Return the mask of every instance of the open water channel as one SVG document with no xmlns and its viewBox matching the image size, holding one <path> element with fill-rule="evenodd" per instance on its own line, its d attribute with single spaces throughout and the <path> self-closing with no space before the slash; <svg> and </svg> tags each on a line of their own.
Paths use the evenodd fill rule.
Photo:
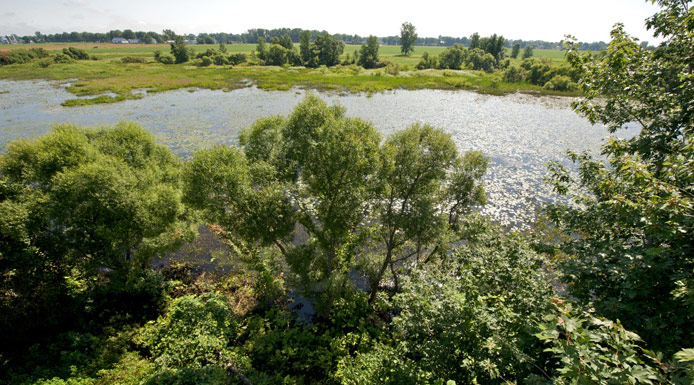
<svg viewBox="0 0 694 385">
<path fill-rule="evenodd" d="M 605 126 L 593 125 L 572 111 L 569 98 L 522 95 L 492 96 L 463 91 L 420 90 L 416 91 L 400 90 L 370 95 L 358 94 L 316 93 L 330 104 L 339 104 L 346 107 L 348 114 L 371 122 L 385 136 L 414 123 L 428 123 L 441 128 L 451 134 L 461 151 L 479 150 L 492 160 L 486 176 L 488 204 L 482 211 L 500 224 L 523 229 L 531 221 L 539 204 L 557 199 L 543 182 L 549 160 L 566 161 L 565 150 L 589 151 L 597 155 L 607 133 Z M 156 138 L 182 156 L 187 156 L 196 149 L 221 143 L 235 144 L 240 129 L 247 127 L 259 118 L 275 114 L 288 115 L 309 91 L 299 89 L 288 91 L 265 91 L 252 87 L 227 92 L 207 90 L 182 90 L 146 95 L 141 99 L 112 104 L 77 107 L 62 107 L 59 103 L 75 97 L 64 90 L 64 84 L 41 81 L 0 81 L 0 148 L 13 139 L 37 136 L 49 131 L 51 126 L 61 123 L 96 126 L 127 120 L 137 122 L 154 134 Z M 636 128 L 620 131 L 622 137 L 636 134 Z"/>
</svg>

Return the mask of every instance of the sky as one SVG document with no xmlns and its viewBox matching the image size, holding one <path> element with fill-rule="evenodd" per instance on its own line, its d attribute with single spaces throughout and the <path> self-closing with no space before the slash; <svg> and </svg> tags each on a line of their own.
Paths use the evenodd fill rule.
<svg viewBox="0 0 694 385">
<path fill-rule="evenodd" d="M 157 31 L 170 28 L 179 34 L 207 32 L 241 33 L 251 28 L 278 28 L 282 27 L 323 30 L 333 33 L 385 36 L 399 35 L 401 23 L 408 21 L 415 26 L 420 37 L 454 36 L 461 37 L 477 32 L 483 37 L 496 33 L 510 39 L 561 41 L 567 33 L 584 42 L 610 41 L 609 33 L 615 23 L 622 22 L 627 32 L 643 41 L 656 41 L 645 28 L 644 20 L 657 11 L 657 7 L 643 0 L 452 0 L 400 0 L 396 1 L 354 0 L 336 2 L 328 0 L 198 0 L 192 1 L 160 0 L 0 0 L 0 34 L 33 35 L 37 30 L 44 34 L 73 31 L 104 32 L 111 30 Z"/>
</svg>

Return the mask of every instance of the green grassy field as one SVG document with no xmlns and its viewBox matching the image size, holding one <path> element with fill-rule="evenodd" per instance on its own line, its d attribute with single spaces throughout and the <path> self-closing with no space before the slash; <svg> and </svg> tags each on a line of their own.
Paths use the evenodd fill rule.
<svg viewBox="0 0 694 385">
<path fill-rule="evenodd" d="M 501 73 L 487 73 L 479 71 L 428 70 L 420 71 L 413 70 L 424 52 L 435 55 L 443 51 L 446 47 L 417 47 L 410 57 L 401 55 L 399 46 L 380 46 L 380 60 L 389 61 L 400 65 L 401 71 L 389 74 L 383 69 L 368 70 L 355 66 L 340 66 L 333 68 L 273 67 L 240 65 L 199 67 L 189 63 L 173 65 L 164 65 L 153 61 L 153 50 L 169 51 L 169 45 L 62 44 L 48 44 L 25 46 L 5 46 L 0 49 L 36 47 L 42 47 L 53 53 L 60 52 L 63 48 L 71 46 L 84 49 L 97 60 L 78 61 L 70 64 L 53 64 L 43 69 L 36 63 L 0 66 L 0 79 L 28 80 L 33 79 L 60 80 L 79 79 L 67 90 L 78 96 L 92 96 L 114 93 L 115 97 L 102 96 L 97 98 L 68 100 L 64 105 L 69 106 L 103 103 L 111 103 L 134 98 L 132 90 L 145 90 L 150 93 L 189 87 L 230 90 L 255 85 L 260 88 L 270 90 L 286 90 L 295 87 L 343 92 L 376 92 L 398 89 L 462 89 L 493 94 L 503 94 L 519 92 L 566 95 L 571 94 L 545 90 L 541 87 L 525 83 L 508 83 L 501 81 Z M 535 50 L 535 57 L 546 57 L 558 64 L 564 61 L 562 51 Z M 227 53 L 250 53 L 256 46 L 252 44 L 228 44 Z M 123 64 L 119 59 L 128 56 L 146 58 L 147 63 Z M 219 45 L 192 45 L 197 53 Z M 359 49 L 358 45 L 346 45 L 344 55 L 350 54 Z"/>
<path fill-rule="evenodd" d="M 36 48 L 41 47 L 52 53 L 60 52 L 63 48 L 74 47 L 84 49 L 92 56 L 102 59 L 119 59 L 126 56 L 153 58 L 154 49 L 169 53 L 170 48 L 169 44 L 157 44 L 149 45 L 139 44 L 135 45 L 113 44 L 84 44 L 56 43 L 54 44 L 10 45 L 0 46 L 0 51 L 21 48 Z M 380 58 L 397 64 L 415 66 L 420 60 L 423 53 L 427 52 L 431 55 L 438 55 L 447 47 L 433 46 L 417 46 L 411 56 L 404 56 L 400 54 L 400 46 L 386 45 L 381 45 L 379 49 Z M 534 58 L 548 58 L 555 64 L 565 63 L 564 52 L 559 50 L 543 50 L 535 49 Z M 244 53 L 249 54 L 256 48 L 256 44 L 226 44 L 228 53 Z M 203 52 L 211 48 L 218 49 L 219 45 L 190 45 L 195 52 Z M 347 54 L 352 54 L 360 49 L 360 45 L 346 45 L 343 56 Z M 521 59 L 512 59 L 512 63 L 520 63 Z M 510 54 L 512 49 L 507 49 L 507 58 Z M 294 47 L 298 50 L 298 43 Z"/>
</svg>

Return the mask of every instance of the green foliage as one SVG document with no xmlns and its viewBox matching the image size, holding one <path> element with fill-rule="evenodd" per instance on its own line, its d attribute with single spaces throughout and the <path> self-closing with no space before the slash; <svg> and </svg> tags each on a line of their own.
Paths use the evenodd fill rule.
<svg viewBox="0 0 694 385">
<path fill-rule="evenodd" d="M 303 64 L 308 67 L 316 67 L 310 64 L 312 58 L 311 49 L 311 43 L 312 33 L 307 30 L 303 30 L 300 36 L 300 54 Z"/>
<path fill-rule="evenodd" d="M 586 302 L 593 301 L 597 314 L 610 319 L 619 319 L 625 326 L 641 335 L 650 346 L 670 354 L 682 348 L 690 347 L 694 337 L 694 305 L 687 294 L 694 280 L 694 264 L 691 234 L 694 229 L 694 167 L 694 148 L 692 142 L 692 121 L 693 79 L 688 68 L 692 60 L 692 13 L 683 3 L 662 1 L 663 9 L 647 22 L 665 41 L 653 51 L 644 49 L 618 25 L 612 32 L 612 39 L 604 56 L 580 55 L 573 42 L 568 42 L 568 60 L 580 74 L 579 85 L 586 98 L 575 105 L 577 111 L 594 122 L 604 123 L 612 133 L 631 121 L 639 125 L 640 133 L 628 139 L 612 139 L 602 148 L 608 162 L 593 159 L 586 155 L 570 155 L 578 167 L 578 176 L 575 181 L 560 167 L 554 164 L 552 179 L 557 191 L 568 194 L 577 205 L 552 207 L 549 212 L 556 226 L 573 237 L 561 246 L 571 256 L 563 266 L 564 279 L 572 295 Z"/>
<path fill-rule="evenodd" d="M 330 67 L 339 64 L 339 58 L 344 51 L 344 42 L 335 39 L 327 33 L 316 36 L 317 37 L 314 44 L 316 60 L 318 66 L 323 65 Z"/>
<path fill-rule="evenodd" d="M 197 153 L 186 172 L 187 200 L 195 207 L 205 210 L 210 220 L 221 225 L 229 242 L 240 255 L 260 255 L 257 248 L 274 247 L 283 255 L 299 284 L 317 298 L 320 313 L 324 318 L 335 301 L 353 290 L 349 272 L 360 263 L 371 279 L 370 302 L 374 302 L 388 267 L 397 281 L 394 265 L 415 258 L 428 260 L 443 249 L 460 216 L 485 200 L 481 180 L 488 162 L 479 152 L 460 157 L 450 136 L 433 127 L 416 125 L 392 136 L 380 147 L 380 138 L 373 126 L 360 120 L 345 117 L 343 108 L 328 106 L 318 98 L 310 96 L 297 106 L 289 119 L 277 117 L 263 119 L 241 133 L 240 140 L 245 152 L 225 147 Z M 290 243 L 296 231 L 304 241 Z M 376 252 L 383 241 L 383 254 Z"/>
<path fill-rule="evenodd" d="M 638 335 L 625 329 L 619 322 L 615 322 L 596 317 L 588 312 L 574 310 L 571 305 L 555 298 L 555 310 L 553 314 L 547 315 L 539 325 L 540 332 L 536 336 L 548 345 L 547 351 L 552 353 L 558 362 L 556 367 L 552 372 L 552 384 L 662 384 L 664 380 L 656 359 L 647 355 L 638 344 L 641 340 Z"/>
<path fill-rule="evenodd" d="M 165 369 L 158 372 L 142 383 L 142 385 L 226 385 L 230 383 L 231 379 L 227 372 L 222 368 L 215 366 L 208 366 L 201 368 L 193 368 Z"/>
<path fill-rule="evenodd" d="M 438 68 L 445 69 L 460 69 L 466 57 L 467 51 L 462 45 L 457 44 L 453 46 L 448 48 L 439 55 L 438 60 Z"/>
<path fill-rule="evenodd" d="M 494 68 L 496 64 L 496 59 L 492 54 L 488 53 L 481 49 L 473 49 L 469 50 L 465 60 L 466 67 L 475 70 L 481 70 L 489 73 L 493 72 Z"/>
<path fill-rule="evenodd" d="M 480 48 L 484 51 L 492 56 L 495 62 L 494 66 L 499 67 L 505 55 L 506 49 L 504 46 L 505 40 L 502 36 L 498 36 L 494 33 L 491 37 L 480 39 Z"/>
<path fill-rule="evenodd" d="M 473 49 L 480 48 L 480 35 L 476 32 L 470 36 L 470 42 L 469 49 Z"/>
<path fill-rule="evenodd" d="M 243 53 L 235 53 L 237 54 L 233 54 L 229 55 L 228 59 L 229 64 L 233 65 L 237 65 L 243 63 L 247 61 L 247 56 Z"/>
<path fill-rule="evenodd" d="M 398 288 L 396 264 L 408 263 L 413 260 L 419 263 L 425 263 L 438 253 L 444 252 L 449 242 L 456 238 L 454 233 L 461 215 L 467 213 L 474 205 L 484 205 L 485 199 L 481 179 L 487 168 L 487 159 L 478 152 L 470 152 L 461 158 L 449 134 L 428 125 L 417 124 L 394 134 L 386 140 L 381 149 L 382 166 L 378 176 L 382 185 L 375 208 L 380 241 L 385 255 L 377 271 L 371 273 L 370 303 L 374 302 L 381 283 L 388 267 Z"/>
<path fill-rule="evenodd" d="M 191 50 L 190 51 L 186 45 L 185 40 L 182 36 L 176 36 L 173 43 L 170 44 L 171 48 L 171 55 L 175 58 L 175 64 L 184 63 L 190 60 L 193 56 Z"/>
<path fill-rule="evenodd" d="M 163 53 L 159 50 L 155 50 L 154 53 L 154 60 L 163 64 L 172 64 L 176 63 L 174 58 L 171 54 Z"/>
<path fill-rule="evenodd" d="M 397 76 L 398 75 L 400 71 L 400 67 L 399 65 L 394 63 L 389 62 L 386 64 L 385 71 L 386 73 L 393 76 Z"/>
<path fill-rule="evenodd" d="M 209 66 L 213 64 L 213 59 L 208 56 L 204 56 L 201 58 L 200 65 L 200 66 L 205 67 Z"/>
<path fill-rule="evenodd" d="M 236 334 L 238 326 L 233 312 L 223 297 L 211 293 L 198 296 L 190 295 L 181 297 L 172 301 L 167 310 L 166 314 L 155 321 L 148 323 L 141 333 L 141 342 L 151 353 L 158 368 L 169 369 L 191 368 L 198 369 L 211 364 L 224 365 L 228 363 L 237 364 L 237 358 L 235 352 L 227 347 Z"/>
<path fill-rule="evenodd" d="M 512 48 L 512 51 L 510 57 L 514 59 L 516 59 L 518 56 L 520 52 L 520 43 L 515 43 Z"/>
<path fill-rule="evenodd" d="M 120 59 L 122 63 L 126 64 L 137 63 L 145 63 L 146 61 L 145 59 L 141 57 L 127 56 Z"/>
<path fill-rule="evenodd" d="M 515 66 L 511 66 L 506 69 L 503 74 L 503 80 L 507 82 L 520 82 L 524 80 L 524 73 L 520 68 Z"/>
<path fill-rule="evenodd" d="M 522 55 L 522 59 L 527 59 L 532 57 L 533 55 L 533 50 L 534 50 L 532 45 L 527 45 L 524 50 Z"/>
<path fill-rule="evenodd" d="M 167 148 L 156 144 L 152 136 L 135 124 L 121 123 L 112 128 L 86 129 L 68 125 L 58 126 L 49 134 L 36 140 L 20 140 L 9 144 L 0 160 L 0 210 L 3 214 L 0 239 L 0 252 L 3 281 L 2 323 L 4 330 L 17 330 L 7 335 L 21 338 L 20 330 L 25 326 L 21 319 L 36 317 L 35 311 L 51 305 L 62 295 L 68 295 L 67 287 L 71 277 L 91 283 L 100 271 L 110 272 L 111 284 L 125 283 L 130 275 L 149 265 L 151 258 L 176 247 L 193 236 L 193 231 L 185 220 L 187 213 L 181 201 L 180 162 Z M 41 289 L 49 284 L 50 290 Z"/>
<path fill-rule="evenodd" d="M 63 54 L 64 53 L 59 53 L 54 56 L 53 62 L 61 64 L 67 64 L 72 63 L 75 61 L 74 60 L 71 56 Z"/>
<path fill-rule="evenodd" d="M 213 56 L 213 61 L 215 65 L 224 65 L 228 64 L 228 61 L 226 57 L 225 58 L 221 52 Z"/>
<path fill-rule="evenodd" d="M 414 45 L 417 39 L 417 35 L 415 26 L 409 22 L 405 22 L 401 25 L 400 38 L 401 50 L 401 54 L 409 56 L 410 52 L 414 52 Z"/>
<path fill-rule="evenodd" d="M 288 50 L 293 50 L 293 42 L 289 34 L 283 34 L 279 39 L 279 45 Z"/>
<path fill-rule="evenodd" d="M 257 58 L 261 60 L 266 60 L 267 46 L 266 41 L 264 37 L 259 37 L 257 43 L 256 50 L 255 50 Z"/>
<path fill-rule="evenodd" d="M 577 86 L 569 77 L 561 75 L 555 75 L 552 79 L 545 83 L 543 88 L 558 91 L 569 91 L 576 90 Z"/>
<path fill-rule="evenodd" d="M 19 64 L 27 63 L 41 59 L 45 59 L 50 57 L 50 55 L 45 49 L 41 48 L 32 48 L 28 50 L 22 49 L 11 50 L 8 52 L 0 52 L 0 65 Z"/>
<path fill-rule="evenodd" d="M 379 42 L 376 36 L 371 35 L 367 39 L 366 43 L 361 46 L 359 53 L 358 60 L 357 64 L 367 69 L 374 68 L 376 67 L 379 60 L 378 54 L 379 46 Z"/>
<path fill-rule="evenodd" d="M 62 50 L 63 54 L 70 57 L 75 60 L 89 60 L 90 58 L 88 53 L 83 49 L 81 49 L 73 47 L 68 47 L 70 48 L 65 48 Z"/>
<path fill-rule="evenodd" d="M 278 44 L 272 44 L 265 54 L 265 60 L 267 65 L 273 65 L 280 66 L 288 64 L 288 58 L 287 56 L 288 50 L 282 46 Z"/>
<path fill-rule="evenodd" d="M 433 55 L 430 56 L 428 52 L 425 51 L 422 55 L 422 57 L 416 67 L 419 70 L 428 69 L 439 68 L 440 64 L 438 63 L 437 56 Z"/>
<path fill-rule="evenodd" d="M 542 353 L 533 339 L 534 327 L 533 318 L 538 314 L 543 314 L 548 310 L 551 287 L 542 270 L 543 258 L 532 251 L 527 243 L 517 236 L 504 236 L 500 231 L 474 221 L 466 221 L 461 224 L 469 242 L 453 251 L 444 263 L 415 269 L 404 280 L 401 292 L 393 297 L 394 307 L 400 311 L 392 322 L 394 333 L 392 343 L 381 341 L 364 353 L 342 360 L 337 375 L 344 384 L 395 384 L 442 383 L 446 380 L 454 380 L 460 383 L 502 383 L 524 377 L 535 370 L 534 363 L 538 361 Z"/>
<path fill-rule="evenodd" d="M 367 347 L 370 341 L 381 335 L 381 330 L 373 326 L 367 317 L 369 310 L 365 293 L 355 292 L 353 296 L 338 300 L 328 317 L 322 321 L 309 324 L 297 323 L 293 314 L 275 309 L 268 312 L 262 317 L 254 316 L 247 318 L 241 338 L 246 340 L 242 343 L 247 354 L 252 360 L 253 371 L 248 372 L 248 376 L 254 384 L 293 383 L 299 384 L 312 383 L 336 383 L 331 379 L 340 360 Z"/>
</svg>

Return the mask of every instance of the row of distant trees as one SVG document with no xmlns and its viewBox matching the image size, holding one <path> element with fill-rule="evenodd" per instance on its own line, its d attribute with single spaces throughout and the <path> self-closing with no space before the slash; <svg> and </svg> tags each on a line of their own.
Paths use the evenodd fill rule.
<svg viewBox="0 0 694 385">
<path fill-rule="evenodd" d="M 36 42 L 108 42 L 117 37 L 129 39 L 137 39 L 146 44 L 164 43 L 175 38 L 176 34 L 172 30 L 166 29 L 161 32 L 147 31 L 134 31 L 130 29 L 123 30 L 112 30 L 106 33 L 78 32 L 67 32 L 52 34 L 43 34 L 37 31 L 34 35 L 23 36 L 19 38 L 23 43 Z M 182 36 L 187 40 L 193 40 L 201 44 L 234 43 L 247 43 L 256 44 L 259 38 L 264 38 L 266 41 L 288 35 L 294 43 L 300 43 L 302 31 L 310 31 L 297 28 L 288 28 L 266 29 L 249 29 L 246 33 L 236 34 L 221 32 L 215 33 L 186 34 Z M 427 37 L 415 37 L 414 45 L 421 46 L 451 46 L 458 44 L 469 47 L 473 42 L 476 33 L 468 37 L 453 37 L 449 36 Z M 518 43 L 522 49 L 531 44 L 535 49 L 556 49 L 561 47 L 561 43 L 538 40 L 516 40 L 505 40 L 505 47 L 510 48 Z M 341 41 L 347 44 L 362 44 L 367 42 L 367 37 L 354 34 L 330 34 L 333 39 Z M 577 42 L 577 49 L 597 51 L 605 49 L 608 43 L 602 42 Z M 379 43 L 387 45 L 401 45 L 401 35 L 378 37 Z M 310 30 L 312 40 L 329 32 L 326 31 Z M 641 43 L 647 45 L 647 41 Z"/>
</svg>

